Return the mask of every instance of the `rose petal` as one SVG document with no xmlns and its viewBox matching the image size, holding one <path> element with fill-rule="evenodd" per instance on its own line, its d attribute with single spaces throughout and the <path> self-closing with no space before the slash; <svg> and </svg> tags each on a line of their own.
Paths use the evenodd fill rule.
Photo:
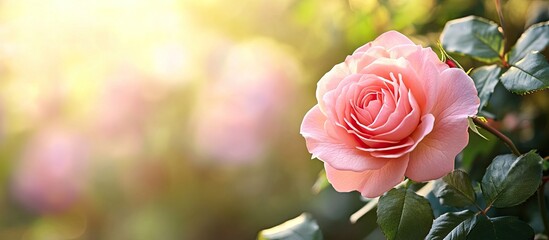
<svg viewBox="0 0 549 240">
<path fill-rule="evenodd" d="M 316 97 L 319 104 L 320 109 L 324 112 L 326 112 L 326 108 L 324 104 L 323 98 L 326 93 L 336 88 L 340 84 L 341 80 L 348 76 L 350 72 L 346 64 L 345 63 L 341 63 L 336 65 L 329 71 L 319 80 L 317 84 Z"/>
<path fill-rule="evenodd" d="M 405 175 L 415 181 L 425 181 L 435 179 L 443 176 L 449 172 L 454 168 L 454 160 L 456 156 L 468 143 L 468 127 L 466 117 L 476 114 L 479 104 L 479 100 L 473 81 L 460 69 L 450 68 L 443 71 L 439 79 L 438 90 L 438 96 L 436 103 L 433 107 L 433 114 L 437 120 L 433 128 L 433 132 L 424 138 L 423 140 L 410 155 L 410 165 Z"/>
<path fill-rule="evenodd" d="M 306 114 L 301 127 L 301 133 L 306 139 L 306 144 L 309 151 L 315 157 L 327 163 L 329 163 L 335 168 L 342 170 L 362 171 L 372 169 L 379 169 L 387 163 L 386 159 L 373 158 L 366 153 L 356 149 L 355 146 L 347 144 L 349 136 L 340 136 L 344 134 L 350 135 L 339 128 L 326 123 L 326 118 L 322 113 L 317 105 Z M 339 135 L 334 137 L 328 135 L 328 133 Z M 324 129 L 327 127 L 332 129 Z"/>
<path fill-rule="evenodd" d="M 373 47 L 368 50 L 369 51 L 363 52 L 356 52 L 351 55 L 346 57 L 345 62 L 347 65 L 350 71 L 350 73 L 357 73 L 359 69 L 361 69 L 368 65 L 377 59 L 381 57 L 389 57 L 389 54 L 385 48 L 379 47 Z"/>
<path fill-rule="evenodd" d="M 383 152 L 383 151 L 373 152 L 370 154 L 374 157 L 389 158 L 393 158 L 400 157 L 409 152 L 413 151 L 416 147 L 424 138 L 426 136 L 432 131 L 435 119 L 434 119 L 433 115 L 429 114 L 422 117 L 421 121 L 414 133 L 408 138 L 414 143 L 410 145 L 406 145 L 406 148 L 398 148 Z"/>
<path fill-rule="evenodd" d="M 326 132 L 324 128 L 324 125 L 327 119 L 325 115 L 320 111 L 319 105 L 316 105 L 308 111 L 305 116 L 300 129 L 300 134 L 307 138 L 315 139 L 319 141 L 327 141 L 328 139 Z"/>
<path fill-rule="evenodd" d="M 394 109 L 392 102 L 387 102 L 387 106 L 379 99 L 381 95 L 381 89 L 386 88 L 388 85 L 378 78 L 370 75 L 353 74 L 342 79 L 340 85 L 325 94 L 323 98 L 324 105 L 326 108 L 326 116 L 332 120 L 344 126 L 346 125 L 345 119 L 350 120 L 351 118 L 351 113 L 356 112 L 356 109 L 362 109 L 361 111 L 373 118 L 378 115 L 382 107 Z M 368 98 L 367 102 L 363 103 L 367 106 L 359 106 L 362 100 L 361 97 Z"/>
<path fill-rule="evenodd" d="M 404 139 L 409 136 L 413 132 L 414 132 L 417 127 L 419 123 L 420 117 L 420 108 L 416 101 L 414 97 L 409 92 L 408 97 L 412 106 L 412 111 L 407 114 L 396 127 L 385 133 L 375 135 L 375 139 L 392 140 L 400 140 Z"/>
<path fill-rule="evenodd" d="M 392 47 L 389 51 L 390 57 L 395 59 L 402 58 L 406 58 L 411 65 L 413 69 L 418 70 L 418 74 L 420 72 L 426 71 L 434 73 L 439 73 L 444 70 L 449 68 L 447 64 L 441 62 L 435 52 L 430 48 L 424 48 L 418 45 L 400 45 Z M 430 66 L 425 66 L 428 62 Z M 431 76 L 435 76 L 439 74 L 434 74 Z"/>
<path fill-rule="evenodd" d="M 414 43 L 408 38 L 402 34 L 396 31 L 389 31 L 384 33 L 379 36 L 373 41 L 372 42 L 372 46 L 381 46 L 386 48 L 387 49 L 400 45 L 417 45 Z"/>
<path fill-rule="evenodd" d="M 399 82 L 401 79 L 407 89 L 409 89 L 413 94 L 416 100 L 420 106 L 426 106 L 426 95 L 425 90 L 421 81 L 423 81 L 421 78 L 426 76 L 419 76 L 418 74 L 407 60 L 403 58 L 393 59 L 384 58 L 380 58 L 371 64 L 361 70 L 360 73 L 365 74 L 372 74 L 387 79 L 391 79 L 391 73 L 396 76 L 398 76 Z M 432 79 L 434 77 L 430 75 L 428 79 Z"/>
<path fill-rule="evenodd" d="M 366 44 L 365 44 L 362 46 L 356 49 L 353 53 L 353 55 L 355 54 L 362 53 L 367 51 L 372 47 L 372 43 L 370 42 Z"/>
<path fill-rule="evenodd" d="M 383 147 L 372 148 L 366 147 L 357 147 L 357 149 L 368 152 L 374 157 L 389 158 L 394 158 L 402 156 L 409 147 L 414 145 L 414 141 L 410 138 L 407 138 L 399 143 L 391 146 Z"/>
<path fill-rule="evenodd" d="M 467 121 L 463 119 L 456 120 L 448 119 L 443 119 L 436 122 L 432 132 L 423 139 L 410 154 L 410 161 L 406 172 L 406 176 L 415 181 L 419 182 L 437 179 L 445 175 L 454 169 L 454 161 L 456 156 L 468 143 Z"/>
<path fill-rule="evenodd" d="M 348 171 L 342 171 L 335 168 L 326 163 L 324 164 L 328 180 L 337 191 L 344 192 L 354 191 L 356 190 L 361 192 L 362 196 L 371 198 L 379 196 L 389 190 L 400 182 L 404 180 L 404 174 L 408 161 L 408 155 L 399 158 L 390 160 L 384 167 L 376 170 L 369 170 L 360 172 Z"/>
<path fill-rule="evenodd" d="M 455 119 L 461 119 L 464 121 L 468 116 L 472 116 L 476 114 L 481 100 L 477 96 L 477 92 L 473 81 L 463 70 L 455 68 L 448 68 L 442 72 L 438 80 L 439 81 L 437 90 L 438 98 L 433 102 L 437 103 L 433 106 L 433 110 L 432 112 L 436 119 L 450 118 Z"/>
<path fill-rule="evenodd" d="M 385 133 L 392 130 L 401 123 L 406 116 L 410 114 L 412 108 L 409 96 L 409 91 L 403 83 L 402 80 L 399 81 L 395 78 L 393 73 L 390 73 L 392 79 L 400 84 L 396 93 L 395 91 L 395 97 L 397 100 L 395 108 L 393 108 L 393 111 L 389 112 L 385 118 L 376 118 L 373 123 L 369 126 L 369 130 L 374 134 L 380 134 Z M 399 79 L 403 78 L 399 74 Z"/>
<path fill-rule="evenodd" d="M 437 55 L 429 48 L 422 48 L 421 46 L 399 45 L 391 48 L 390 53 L 392 58 L 398 58 L 403 57 L 408 61 L 412 69 L 416 72 L 418 81 L 415 84 L 423 87 L 427 99 L 436 99 L 439 80 L 437 79 L 441 72 L 449 68 L 448 66 L 439 60 Z M 435 103 L 435 101 L 427 101 L 425 106 L 422 107 L 422 115 L 431 111 L 432 107 Z"/>
<path fill-rule="evenodd" d="M 319 100 L 318 104 L 322 111 L 333 120 L 336 120 L 340 123 L 342 123 L 345 116 L 345 110 L 349 104 L 348 99 L 344 98 L 349 92 L 349 88 L 355 83 L 359 81 L 364 76 L 357 74 L 353 74 L 346 76 L 340 80 L 339 84 L 329 91 L 325 93 Z"/>
</svg>

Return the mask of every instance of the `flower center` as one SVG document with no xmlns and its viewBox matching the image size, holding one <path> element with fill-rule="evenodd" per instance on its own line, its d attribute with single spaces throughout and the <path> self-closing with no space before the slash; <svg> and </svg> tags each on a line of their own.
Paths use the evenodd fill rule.
<svg viewBox="0 0 549 240">
<path fill-rule="evenodd" d="M 364 76 L 361 80 L 357 82 L 344 94 L 348 100 L 347 105 L 344 109 L 345 114 L 339 126 L 346 128 L 347 132 L 353 135 L 357 138 L 358 142 L 362 142 L 366 146 L 386 147 L 394 145 L 400 145 L 399 143 L 407 139 L 408 133 L 401 135 L 393 133 L 394 128 L 400 128 L 407 126 L 417 125 L 417 120 L 416 112 L 411 113 L 412 107 L 410 91 L 403 82 L 403 75 L 390 72 L 387 78 L 375 75 Z"/>
</svg>

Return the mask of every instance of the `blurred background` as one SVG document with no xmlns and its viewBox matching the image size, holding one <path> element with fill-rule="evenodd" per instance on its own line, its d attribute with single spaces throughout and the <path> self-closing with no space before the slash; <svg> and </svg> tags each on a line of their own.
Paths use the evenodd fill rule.
<svg viewBox="0 0 549 240">
<path fill-rule="evenodd" d="M 0 218 L 0 239 L 254 239 L 259 230 L 277 225 L 307 210 L 318 219 L 326 239 L 382 239 L 371 213 L 355 224 L 350 224 L 347 218 L 364 204 L 357 193 L 337 193 L 330 188 L 316 195 L 310 190 L 323 166 L 319 160 L 311 160 L 299 131 L 302 117 L 316 102 L 314 95 L 317 79 L 359 47 L 387 30 L 398 30 L 425 46 L 435 46 L 446 21 L 473 14 L 497 21 L 493 0 L 330 0 L 245 0 L 233 1 L 211 0 L 81 0 L 0 0 Z M 516 101 L 511 108 L 495 107 L 493 113 L 499 119 L 506 119 L 503 128 L 519 137 L 522 146 L 533 146 L 548 139 L 547 126 L 548 94 L 541 92 Z M 512 44 L 527 25 L 548 19 L 548 1 L 508 0 L 503 5 Z M 507 106 L 501 99 L 508 99 L 508 93 L 497 90 L 493 106 Z M 466 59 L 460 59 L 467 68 L 479 64 Z M 545 127 L 538 137 L 535 126 Z M 499 151 L 496 142 L 489 148 L 494 152 Z"/>
</svg>

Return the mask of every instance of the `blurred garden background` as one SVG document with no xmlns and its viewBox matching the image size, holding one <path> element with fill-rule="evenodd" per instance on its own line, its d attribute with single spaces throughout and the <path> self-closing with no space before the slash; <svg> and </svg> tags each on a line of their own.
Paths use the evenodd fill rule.
<svg viewBox="0 0 549 240">
<path fill-rule="evenodd" d="M 306 211 L 312 213 L 318 221 L 326 239 L 383 239 L 372 216 L 368 215 L 355 224 L 349 224 L 349 216 L 363 205 L 358 193 L 337 193 L 330 188 L 315 195 L 311 189 L 323 165 L 320 161 L 312 160 L 298 131 L 303 116 L 315 103 L 316 83 L 321 76 L 360 46 L 386 31 L 397 30 L 411 37 L 416 43 L 435 48 L 444 24 L 449 20 L 473 14 L 498 21 L 493 0 L 278 0 L 243 0 L 233 1 L 211 0 L 81 0 L 1 0 L 0 5 L 0 215 L 0 239 L 137 239 L 254 239 L 259 230 L 277 225 Z M 503 124 L 502 128 L 516 138 L 520 145 L 539 149 L 539 143 L 548 142 L 549 95 L 543 91 L 517 100 L 499 86 L 488 109 Z M 534 23 L 549 20 L 549 1 L 510 0 L 502 2 L 510 44 L 514 43 L 524 28 Z M 507 151 L 493 140 L 485 153 Z M 468 68 L 476 65 L 468 59 L 457 58 Z M 475 176 L 473 163 L 463 165 Z M 502 98 L 513 106 L 502 105 Z"/>
</svg>

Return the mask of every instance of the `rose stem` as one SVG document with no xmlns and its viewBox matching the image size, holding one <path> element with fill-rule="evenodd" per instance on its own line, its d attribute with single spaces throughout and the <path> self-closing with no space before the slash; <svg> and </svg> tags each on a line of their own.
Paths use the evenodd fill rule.
<svg viewBox="0 0 549 240">
<path fill-rule="evenodd" d="M 547 207 L 546 207 L 544 191 L 545 187 L 545 181 L 542 181 L 541 185 L 538 189 L 537 192 L 538 204 L 540 211 L 540 212 L 544 226 L 545 230 L 544 228 L 545 235 L 549 235 L 549 218 L 547 215 Z"/>
<path fill-rule="evenodd" d="M 506 60 L 505 58 L 505 54 L 507 51 L 507 47 L 506 40 L 507 40 L 505 32 L 505 26 L 504 19 L 502 11 L 501 4 L 500 0 L 494 0 L 495 2 L 496 8 L 500 23 L 503 37 L 503 53 L 500 53 L 500 58 L 504 67 L 509 67 L 509 65 Z"/>
<path fill-rule="evenodd" d="M 476 117 L 472 117 L 474 123 L 479 126 L 491 133 L 497 137 L 505 143 L 508 148 L 512 151 L 514 155 L 518 156 L 522 155 L 510 139 L 502 133 L 500 132 L 496 129 L 490 126 L 486 123 L 480 120 Z"/>
</svg>

